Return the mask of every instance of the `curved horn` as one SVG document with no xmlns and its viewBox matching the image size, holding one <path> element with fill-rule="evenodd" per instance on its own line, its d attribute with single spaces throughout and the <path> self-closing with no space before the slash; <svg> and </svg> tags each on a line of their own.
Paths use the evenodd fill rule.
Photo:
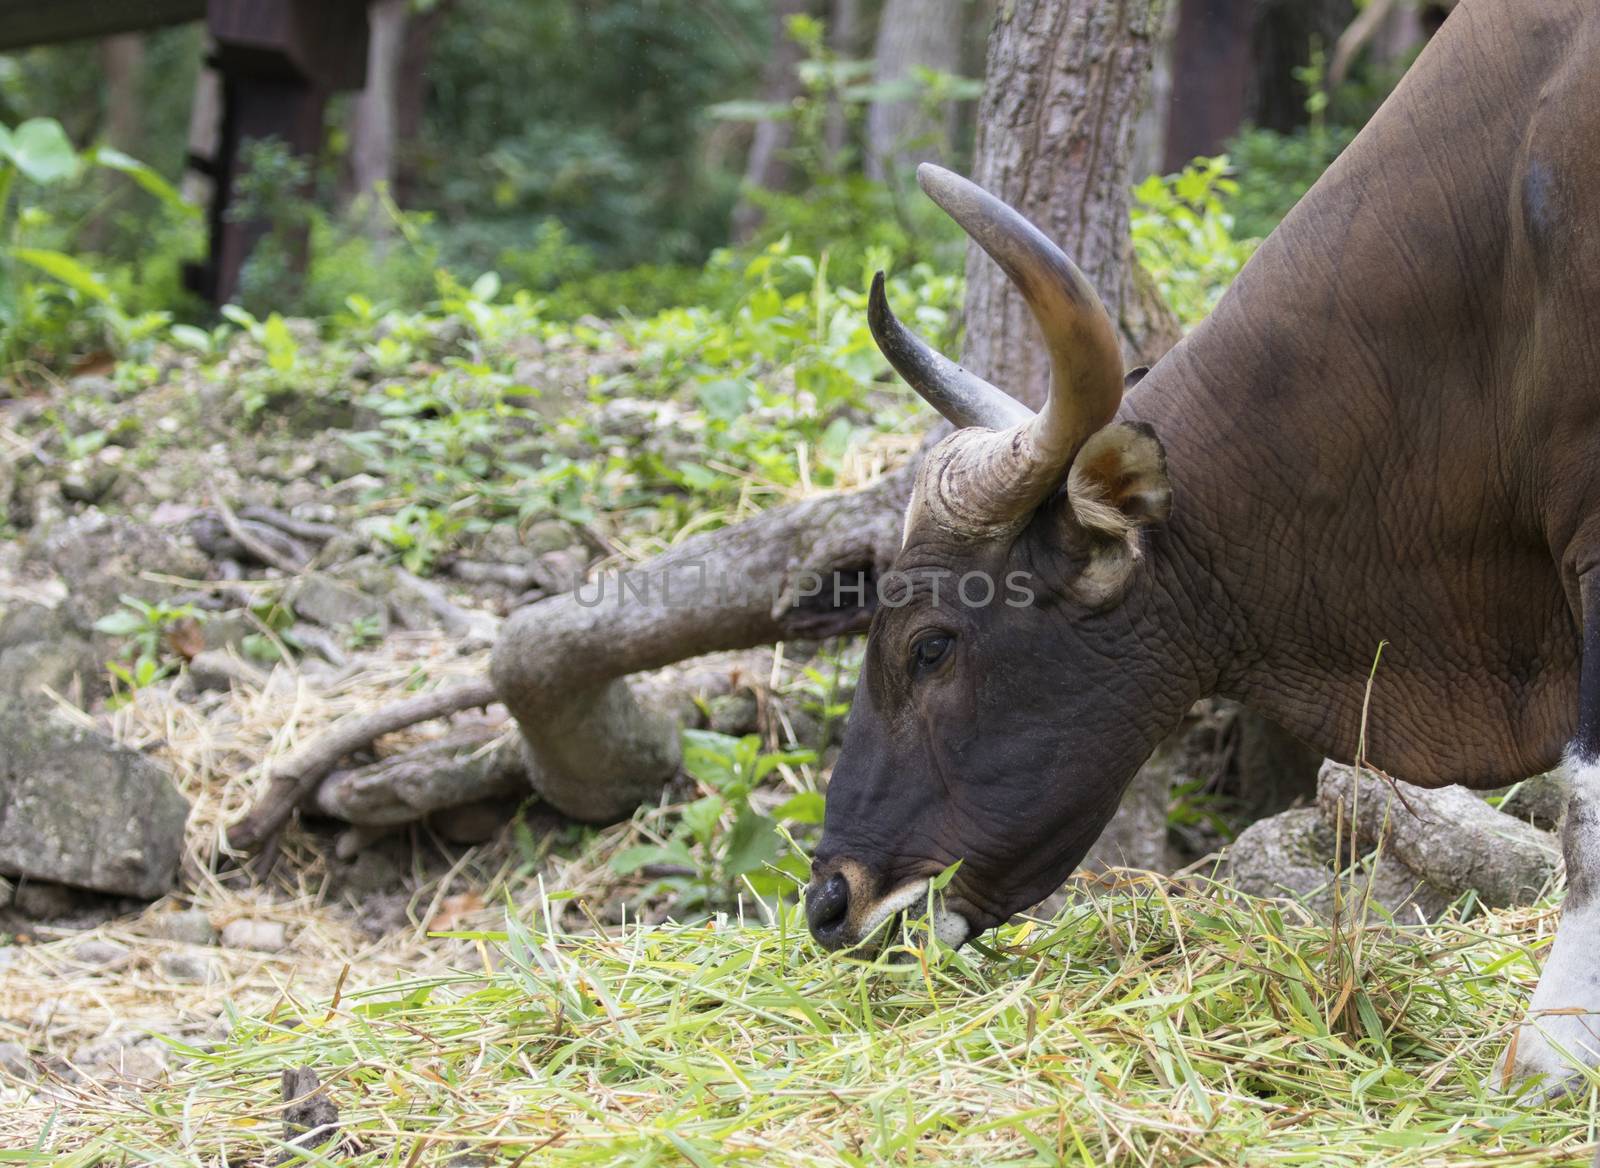
<svg viewBox="0 0 1600 1168">
<path fill-rule="evenodd" d="M 958 427 L 982 427 L 998 430 L 1028 423 L 1034 416 L 1031 410 L 1011 396 L 942 355 L 897 319 L 886 301 L 884 272 L 878 271 L 872 281 L 868 304 L 868 323 L 876 344 L 895 371 L 921 396 Z"/>
<path fill-rule="evenodd" d="M 929 509 L 937 523 L 956 533 L 987 539 L 1017 529 L 1062 482 L 1083 442 L 1114 419 L 1125 386 L 1116 330 L 1092 286 L 1072 261 L 1021 215 L 973 183 L 930 163 L 918 167 L 918 180 L 925 192 L 991 256 L 1021 293 L 1046 340 L 1052 370 L 1049 397 L 1037 416 L 995 387 L 940 356 L 893 317 L 882 294 L 882 277 L 875 279 L 868 312 L 873 334 L 882 352 L 913 388 L 957 425 L 987 428 L 962 430 L 942 441 L 925 461 L 914 503 Z"/>
<path fill-rule="evenodd" d="M 1026 218 L 977 185 L 945 169 L 926 163 L 918 167 L 917 178 L 924 191 L 999 265 L 1024 298 L 1046 341 L 1052 372 L 1049 398 L 1029 429 L 1036 450 L 1056 461 L 1056 475 L 1064 475 L 1082 442 L 1113 420 L 1123 394 L 1123 372 L 1117 333 L 1094 288 L 1073 262 Z"/>
</svg>

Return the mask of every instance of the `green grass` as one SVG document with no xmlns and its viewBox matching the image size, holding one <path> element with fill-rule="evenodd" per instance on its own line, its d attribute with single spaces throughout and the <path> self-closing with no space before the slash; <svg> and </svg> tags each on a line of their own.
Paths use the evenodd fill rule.
<svg viewBox="0 0 1600 1168">
<path fill-rule="evenodd" d="M 889 1164 L 1082 1165 L 1587 1165 L 1594 1137 L 1591 1094 L 1548 1105 L 1487 1096 L 1481 1084 L 1524 1005 L 1550 925 L 1549 912 L 1492 915 L 1428 927 L 1367 926 L 1357 938 L 1300 922 L 1278 905 L 1238 897 L 1215 885 L 1138 882 L 1046 921 L 1007 926 L 985 951 L 924 952 L 909 935 L 898 968 L 823 957 L 803 935 L 797 909 L 766 923 L 626 928 L 613 935 L 549 935 L 515 909 L 504 934 L 467 934 L 495 970 L 406 982 L 327 1003 L 285 999 L 264 1018 L 240 1019 L 228 1043 L 192 1057 L 167 1085 L 144 1095 L 112 1095 L 64 1114 L 50 1136 L 52 1151 L 0 1153 L 0 1162 L 209 1164 L 274 1163 L 281 1147 L 279 1072 L 303 1064 L 317 1069 L 342 1112 L 343 1141 L 295 1161 L 360 1165 L 446 1164 L 469 1149 L 499 1163 L 567 1165 Z"/>
</svg>

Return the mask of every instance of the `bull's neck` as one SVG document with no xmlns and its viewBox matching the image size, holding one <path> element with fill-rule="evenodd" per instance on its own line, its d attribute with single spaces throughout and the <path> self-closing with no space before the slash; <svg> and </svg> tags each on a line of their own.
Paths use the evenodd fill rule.
<svg viewBox="0 0 1600 1168">
<path fill-rule="evenodd" d="M 1380 642 L 1403 630 L 1431 634 L 1430 616 L 1408 610 L 1454 533 L 1436 511 L 1437 482 L 1463 478 L 1451 458 L 1484 458 L 1459 500 L 1463 525 L 1518 523 L 1516 488 L 1479 437 L 1502 423 L 1495 342 L 1514 306 L 1504 304 L 1509 174 L 1483 160 L 1514 158 L 1538 85 L 1508 95 L 1465 84 L 1459 62 L 1498 14 L 1464 4 L 1381 111 L 1254 256 L 1212 315 L 1172 351 L 1127 398 L 1124 414 L 1151 423 L 1167 448 L 1176 506 L 1168 530 L 1156 536 L 1157 595 L 1170 595 L 1209 689 L 1254 703 L 1317 747 L 1335 755 L 1353 750 L 1364 686 Z M 1406 648 L 1384 657 L 1398 703 L 1418 700 L 1406 685 Z M 1514 90 L 1527 78 L 1496 76 Z"/>
</svg>

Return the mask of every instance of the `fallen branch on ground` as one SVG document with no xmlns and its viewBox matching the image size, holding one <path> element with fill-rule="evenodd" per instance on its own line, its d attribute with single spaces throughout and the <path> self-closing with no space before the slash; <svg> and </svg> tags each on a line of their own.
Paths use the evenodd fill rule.
<svg viewBox="0 0 1600 1168">
<path fill-rule="evenodd" d="M 226 832 L 229 849 L 250 854 L 264 846 L 285 824 L 296 809 L 345 756 L 363 748 L 382 735 L 468 709 L 487 706 L 497 700 L 493 683 L 486 679 L 405 699 L 367 714 L 344 718 L 323 734 L 290 754 L 275 766 L 267 790 L 247 815 Z"/>
<path fill-rule="evenodd" d="M 641 685 L 642 703 L 625 677 L 715 651 L 746 648 L 797 637 L 812 639 L 862 630 L 870 617 L 873 581 L 886 569 L 899 545 L 901 518 L 911 483 L 911 468 L 904 468 L 857 492 L 812 498 L 764 513 L 735 527 L 695 536 L 627 572 L 639 583 L 633 592 L 608 579 L 597 603 L 589 604 L 581 590 L 528 605 L 507 621 L 495 649 L 492 678 L 412 698 L 342 721 L 277 764 L 265 794 L 228 833 L 229 849 L 250 854 L 264 847 L 346 756 L 386 733 L 500 700 L 517 716 L 526 745 L 527 771 L 535 790 L 562 813 L 587 821 L 615 820 L 655 795 L 675 772 L 679 761 L 678 722 L 672 701 Z M 851 603 L 835 604 L 834 578 Z M 450 805 L 428 797 L 429 811 Z M 363 798 L 379 798 L 369 782 Z M 478 795 L 463 788 L 459 803 Z M 328 808 L 341 805 L 330 790 Z M 396 789 L 392 806 L 406 802 Z M 412 773 L 401 765 L 390 777 Z"/>
</svg>

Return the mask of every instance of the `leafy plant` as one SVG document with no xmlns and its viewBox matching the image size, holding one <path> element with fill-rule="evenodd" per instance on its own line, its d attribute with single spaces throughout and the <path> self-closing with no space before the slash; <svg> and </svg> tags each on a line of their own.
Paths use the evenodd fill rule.
<svg viewBox="0 0 1600 1168">
<path fill-rule="evenodd" d="M 762 897 L 778 897 L 803 882 L 809 867 L 802 855 L 786 853 L 780 823 L 813 824 L 822 822 L 823 797 L 812 790 L 795 794 L 765 814 L 751 801 L 761 782 L 780 766 L 814 762 L 812 751 L 763 752 L 757 735 L 737 738 L 709 731 L 687 730 L 683 734 L 683 766 L 702 794 L 684 806 L 666 842 L 624 849 L 612 859 L 613 870 L 626 876 L 653 866 L 663 872 L 652 887 L 675 892 L 680 909 L 710 911 L 733 904 L 743 884 Z"/>
<path fill-rule="evenodd" d="M 102 145 L 80 153 L 72 145 L 60 123 L 53 118 L 32 118 L 10 128 L 0 123 L 0 365 L 15 360 L 36 344 L 66 349 L 85 336 L 84 324 L 100 323 L 102 340 L 137 340 L 139 318 L 121 313 L 113 287 L 83 258 L 42 241 L 55 224 L 49 200 L 23 200 L 37 188 L 55 190 L 71 184 L 87 171 L 97 169 L 124 174 L 168 209 L 191 215 L 193 210 L 163 178 L 141 162 Z"/>
<path fill-rule="evenodd" d="M 191 605 L 170 605 L 163 602 L 148 602 L 124 593 L 119 598 L 122 606 L 99 619 L 94 626 L 95 630 L 108 636 L 128 638 L 121 654 L 123 661 L 111 660 L 106 665 L 114 684 L 131 691 L 147 686 L 174 672 L 184 657 L 172 643 L 183 623 L 194 620 L 198 611 Z"/>
<path fill-rule="evenodd" d="M 247 657 L 264 665 L 272 665 L 284 659 L 286 653 L 300 650 L 302 646 L 291 630 L 296 618 L 288 603 L 281 600 L 264 600 L 253 605 L 249 611 L 261 631 L 245 634 L 240 643 L 240 649 Z"/>
<path fill-rule="evenodd" d="M 861 172 L 861 151 L 855 146 L 867 108 L 876 100 L 913 100 L 935 111 L 954 101 L 971 101 L 982 91 L 980 82 L 923 68 L 893 82 L 874 83 L 872 62 L 843 56 L 828 46 L 823 24 L 811 16 L 790 16 L 785 30 L 806 55 L 797 68 L 803 91 L 790 103 L 735 101 L 716 104 L 707 111 L 712 118 L 742 122 L 782 120 L 794 127 L 787 159 L 796 175 L 793 192 L 750 189 L 743 193 L 760 211 L 763 219 L 750 245 L 758 250 L 785 239 L 800 253 L 832 256 L 834 264 L 854 280 L 874 253 L 879 267 L 901 269 L 930 258 L 951 269 L 960 266 L 965 240 L 958 228 L 926 199 L 903 197 L 904 175 L 891 184 L 870 180 Z M 950 142 L 910 141 L 901 145 L 951 155 Z M 942 115 L 926 119 L 929 125 L 943 125 Z M 847 133 L 835 132 L 841 119 Z"/>
<path fill-rule="evenodd" d="M 1183 325 L 1193 326 L 1206 316 L 1256 247 L 1256 240 L 1236 238 L 1227 200 L 1238 194 L 1238 183 L 1230 176 L 1228 156 L 1197 159 L 1175 175 L 1149 177 L 1134 188 L 1131 226 L 1135 255 L 1153 278 Z"/>
</svg>

